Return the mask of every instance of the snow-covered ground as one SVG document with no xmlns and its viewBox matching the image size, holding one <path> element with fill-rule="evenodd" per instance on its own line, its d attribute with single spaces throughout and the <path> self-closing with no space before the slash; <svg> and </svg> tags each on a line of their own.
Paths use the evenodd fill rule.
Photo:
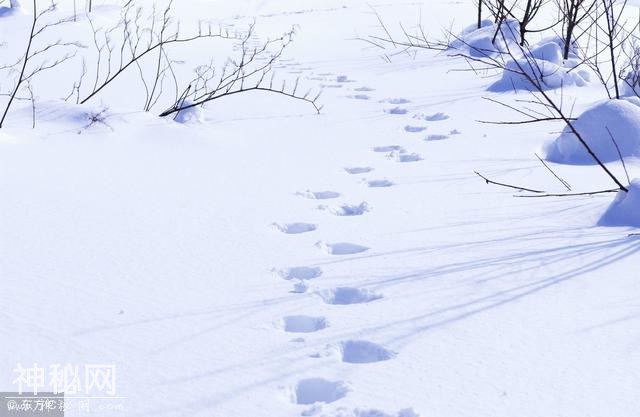
<svg viewBox="0 0 640 417">
<path fill-rule="evenodd" d="M 182 124 L 139 111 L 136 95 L 116 86 L 102 98 L 81 106 L 47 99 L 37 104 L 37 129 L 31 129 L 31 106 L 18 102 L 0 136 L 0 391 L 15 391 L 15 365 L 114 364 L 117 370 L 117 395 L 125 410 L 98 411 L 96 415 L 245 417 L 317 415 L 334 417 L 491 416 L 633 417 L 640 413 L 640 239 L 635 228 L 596 226 L 615 195 L 558 198 L 518 198 L 508 189 L 486 185 L 474 171 L 498 180 L 563 192 L 561 185 L 533 155 L 562 130 L 562 124 L 490 125 L 478 120 L 509 120 L 514 115 L 481 97 L 518 98 L 512 93 L 487 93 L 494 78 L 477 77 L 463 61 L 432 52 L 381 58 L 383 51 L 355 38 L 381 31 L 371 6 L 391 24 L 421 20 L 435 35 L 454 18 L 460 29 L 475 20 L 472 5 L 454 1 L 268 0 L 189 0 L 173 5 L 185 29 L 203 18 L 241 26 L 255 17 L 257 35 L 282 32 L 297 24 L 299 31 L 276 72 L 283 77 L 299 78 L 306 88 L 323 89 L 319 116 L 310 106 L 270 94 L 244 93 L 206 106 L 201 119 Z M 612 187 L 596 165 L 554 165 L 554 171 L 571 183 L 575 191 Z M 1 18 L 0 40 L 10 47 L 29 26 L 27 12 Z M 576 112 L 602 99 L 601 85 L 567 86 L 564 95 L 578 98 Z M 94 14 L 109 20 L 119 2 L 96 2 Z M 87 127 L 86 115 L 107 106 L 105 123 Z M 184 52 L 186 62 L 207 59 L 203 47 Z M 51 71 L 43 78 L 42 97 L 62 74 Z M 640 175 L 640 163 L 631 157 L 626 163 L 632 177 Z M 613 160 L 610 168 L 622 176 L 622 166 Z M 67 416 L 87 414 L 70 407 Z"/>
</svg>

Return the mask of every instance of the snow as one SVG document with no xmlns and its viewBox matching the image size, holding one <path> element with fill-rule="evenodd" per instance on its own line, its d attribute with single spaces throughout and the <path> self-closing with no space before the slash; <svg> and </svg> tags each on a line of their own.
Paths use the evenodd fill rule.
<svg viewBox="0 0 640 417">
<path fill-rule="evenodd" d="M 640 156 L 640 107 L 623 100 L 607 100 L 595 104 L 578 116 L 577 120 L 573 122 L 574 127 L 601 161 L 610 162 L 619 160 L 620 155 L 625 158 Z M 568 164 L 595 164 L 596 162 L 579 141 L 568 125 L 557 138 L 546 146 L 546 159 L 553 162 Z"/>
<path fill-rule="evenodd" d="M 516 90 L 536 91 L 536 88 L 532 85 L 531 80 L 539 80 L 543 90 L 563 88 L 569 86 L 583 87 L 588 83 L 591 77 L 588 71 L 584 69 L 575 70 L 577 59 L 571 59 L 563 62 L 561 48 L 558 43 L 550 41 L 544 41 L 537 45 L 533 45 L 527 50 L 514 47 L 509 48 L 516 58 L 507 60 L 501 79 L 489 86 L 488 91 L 501 92 Z"/>
<path fill-rule="evenodd" d="M 640 179 L 634 179 L 628 187 L 628 193 L 622 190 L 618 191 L 616 197 L 597 223 L 602 226 L 628 226 L 640 228 Z"/>
<path fill-rule="evenodd" d="M 101 410 L 100 416 L 288 417 L 567 416 L 636 417 L 640 408 L 639 285 L 637 273 L 640 249 L 631 221 L 598 222 L 616 197 L 612 194 L 558 198 L 513 198 L 524 193 L 484 184 L 474 170 L 497 180 L 560 192 L 566 190 L 533 155 L 545 142 L 558 136 L 562 124 L 494 125 L 477 121 L 517 118 L 481 97 L 508 101 L 531 98 L 525 91 L 495 93 L 486 90 L 497 78 L 477 77 L 464 61 L 431 51 L 382 58 L 380 49 L 351 39 L 379 30 L 368 0 L 220 0 L 173 3 L 185 34 L 203 18 L 241 28 L 255 21 L 258 40 L 277 35 L 297 24 L 298 32 L 277 71 L 279 80 L 300 78 L 300 89 L 322 89 L 322 113 L 287 98 L 254 92 L 210 103 L 188 124 L 157 116 L 163 105 L 144 113 L 144 88 L 134 70 L 88 104 L 63 103 L 81 69 L 81 57 L 33 82 L 38 104 L 35 130 L 29 101 L 17 101 L 0 136 L 0 391 L 14 391 L 15 364 L 114 364 L 117 371 L 117 394 L 126 410 Z M 473 22 L 476 14 L 470 2 L 423 2 L 422 17 L 430 32 Z M 576 191 L 610 189 L 615 185 L 592 162 L 578 166 L 548 163 Z M 217 41 L 175 51 L 177 73 L 187 74 L 213 57 L 224 59 L 233 47 Z M 0 65 L 20 50 L 15 37 L 29 29 L 29 13 L 2 18 Z M 582 116 L 603 98 L 603 88 L 593 81 L 582 87 L 567 86 L 561 96 Z M 379 2 L 372 5 L 387 22 L 415 22 L 421 7 L 415 2 Z M 117 0 L 94 0 L 96 23 L 107 24 L 120 17 Z M 633 103 L 613 101 L 603 107 L 618 106 L 620 140 L 637 119 Z M 626 198 L 618 197 L 614 212 L 636 213 L 637 181 Z M 74 39 L 88 39 L 85 16 L 68 27 Z M 640 160 L 632 156 L 625 161 L 631 178 L 639 177 Z M 607 164 L 619 178 L 626 178 L 617 156 Z M 64 2 L 57 13 L 68 17 L 72 3 Z M 65 415 L 76 417 L 88 414 L 70 407 Z M 428 126 L 425 132 L 409 132 L 405 126 Z M 92 48 L 80 51 L 91 67 Z M 470 35 L 486 42 L 488 30 Z M 364 93 L 370 100 L 348 98 Z"/>
</svg>

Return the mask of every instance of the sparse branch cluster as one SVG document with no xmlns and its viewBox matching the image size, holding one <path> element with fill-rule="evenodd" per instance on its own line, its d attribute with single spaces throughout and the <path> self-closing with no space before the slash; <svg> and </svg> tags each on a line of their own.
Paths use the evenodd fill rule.
<svg viewBox="0 0 640 417">
<path fill-rule="evenodd" d="M 33 0 L 33 24 L 25 52 L 19 60 L 0 69 L 15 74 L 16 81 L 3 112 L 1 127 L 14 100 L 25 99 L 18 93 L 28 91 L 33 98 L 33 88 L 23 88 L 40 72 L 54 68 L 64 62 L 80 55 L 76 60 L 79 70 L 79 75 L 64 98 L 82 105 L 112 89 L 118 94 L 131 95 L 130 91 L 123 92 L 119 80 L 128 77 L 137 77 L 144 97 L 131 97 L 132 101 L 140 99 L 143 111 L 150 111 L 158 105 L 166 106 L 160 115 L 166 116 L 228 96 L 253 91 L 269 92 L 310 104 L 318 113 L 321 108 L 317 102 L 319 95 L 301 91 L 298 79 L 288 86 L 286 81 L 276 81 L 273 66 L 293 40 L 293 29 L 278 38 L 259 41 L 253 23 L 244 31 L 232 31 L 200 22 L 196 30 L 184 35 L 179 23 L 172 15 L 173 0 L 160 9 L 155 5 L 147 9 L 134 0 L 124 1 L 118 21 L 109 26 L 100 26 L 97 19 L 91 14 L 91 1 L 86 4 L 87 13 L 82 23 L 89 32 L 89 45 L 72 42 L 57 41 L 40 44 L 39 39 L 49 39 L 44 34 L 63 24 L 77 21 L 76 12 L 70 17 L 52 21 L 44 16 L 54 15 L 57 7 L 54 1 L 46 10 L 39 11 Z M 236 56 L 227 57 L 209 56 L 206 63 L 196 67 L 192 78 L 178 68 L 185 63 L 173 57 L 188 49 L 197 48 L 202 51 L 211 50 L 205 42 L 218 39 L 237 44 Z M 78 48 L 88 48 L 86 54 L 78 54 Z M 54 50 L 66 48 L 61 56 Z"/>
</svg>

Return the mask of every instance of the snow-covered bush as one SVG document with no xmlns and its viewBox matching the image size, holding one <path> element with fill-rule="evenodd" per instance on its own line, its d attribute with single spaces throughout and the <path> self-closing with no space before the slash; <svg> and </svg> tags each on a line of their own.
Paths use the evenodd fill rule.
<svg viewBox="0 0 640 417">
<path fill-rule="evenodd" d="M 614 200 L 600 219 L 597 225 L 604 226 L 625 226 L 640 227 L 640 179 L 634 179 L 629 186 L 629 192 L 619 191 Z"/>
<path fill-rule="evenodd" d="M 494 55 L 507 51 L 507 43 L 519 43 L 519 25 L 516 20 L 510 19 L 502 23 L 499 31 L 497 24 L 489 20 L 482 20 L 479 30 L 475 24 L 466 28 L 458 35 L 453 40 L 450 44 L 450 49 L 457 52 L 465 53 L 473 57 L 495 56 Z"/>
<path fill-rule="evenodd" d="M 514 58 L 507 61 L 501 78 L 489 87 L 489 91 L 499 92 L 514 90 L 536 90 L 529 79 L 540 81 L 542 89 L 553 89 L 573 85 L 581 87 L 587 84 L 590 79 L 590 73 L 584 69 L 575 70 L 577 57 L 567 60 L 563 60 L 561 46 L 552 40 L 547 40 L 524 51 L 525 55 L 520 58 Z"/>
<path fill-rule="evenodd" d="M 619 157 L 615 144 L 619 147 L 622 157 L 640 156 L 640 107 L 623 100 L 606 100 L 595 105 L 584 112 L 572 124 L 602 162 L 618 161 Z M 584 165 L 596 163 L 576 137 L 568 125 L 557 139 L 546 146 L 546 160 L 559 163 Z"/>
<path fill-rule="evenodd" d="M 204 113 L 202 107 L 194 104 L 191 100 L 186 100 L 180 105 L 183 109 L 178 111 L 174 119 L 177 123 L 200 123 L 204 121 Z"/>
</svg>

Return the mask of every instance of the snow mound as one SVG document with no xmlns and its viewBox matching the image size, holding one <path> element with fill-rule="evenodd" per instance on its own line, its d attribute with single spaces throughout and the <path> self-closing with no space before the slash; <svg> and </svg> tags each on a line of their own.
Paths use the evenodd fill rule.
<svg viewBox="0 0 640 417">
<path fill-rule="evenodd" d="M 590 108 L 580 115 L 572 124 L 602 162 L 609 162 L 619 160 L 619 156 L 611 135 L 617 144 L 623 157 L 640 156 L 640 108 L 624 100 L 608 100 L 599 103 Z M 546 160 L 558 163 L 582 165 L 595 164 L 595 160 L 591 157 L 567 125 L 558 138 L 545 147 Z"/>
<path fill-rule="evenodd" d="M 600 219 L 598 223 L 599 226 L 625 226 L 640 227 L 640 179 L 634 179 L 630 185 L 628 193 L 622 190 L 618 192 L 614 200 Z"/>
<path fill-rule="evenodd" d="M 174 120 L 175 121 L 182 124 L 189 123 L 200 123 L 204 122 L 204 113 L 201 105 L 196 106 L 187 108 L 176 113 Z M 182 105 L 183 108 L 194 104 L 191 102 L 192 101 L 186 100 Z"/>
<path fill-rule="evenodd" d="M 540 80 L 543 89 L 554 89 L 573 85 L 581 87 L 586 85 L 590 79 L 589 71 L 583 70 L 574 71 L 570 70 L 575 66 L 573 58 L 563 63 L 561 46 L 557 43 L 552 41 L 547 41 L 533 47 L 520 58 L 509 60 L 506 64 L 501 78 L 489 87 L 488 91 L 500 92 L 515 90 L 531 90 L 535 89 L 527 77 Z"/>
<path fill-rule="evenodd" d="M 0 8 L 0 18 L 3 17 L 9 16 L 16 13 L 23 13 L 24 11 L 19 1 L 17 0 L 10 0 L 9 4 L 11 5 L 8 7 L 4 6 Z"/>
<path fill-rule="evenodd" d="M 515 42 L 519 42 L 519 23 L 513 19 L 509 19 L 502 24 L 502 34 L 495 35 L 497 27 L 495 23 L 490 20 L 482 20 L 480 29 L 475 25 L 470 26 L 463 30 L 449 46 L 452 50 L 465 52 L 474 57 L 481 57 L 492 56 L 507 50 L 507 43 Z"/>
</svg>

